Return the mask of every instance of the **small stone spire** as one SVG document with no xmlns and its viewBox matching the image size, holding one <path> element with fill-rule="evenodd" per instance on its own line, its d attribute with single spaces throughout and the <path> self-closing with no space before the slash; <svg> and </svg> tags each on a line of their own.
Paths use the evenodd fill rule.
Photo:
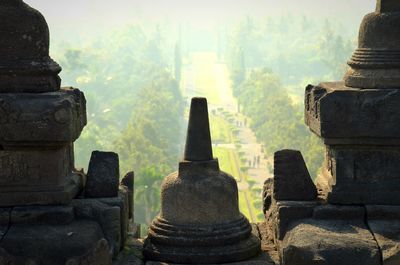
<svg viewBox="0 0 400 265">
<path fill-rule="evenodd" d="M 377 0 L 376 12 L 380 13 L 395 12 L 400 12 L 400 1 L 398 0 Z"/>
<path fill-rule="evenodd" d="M 207 161 L 213 159 L 212 146 L 210 132 L 208 113 L 207 100 L 208 99 L 196 97 L 192 98 L 187 132 L 186 144 L 184 156 L 184 160 L 189 161 Z"/>
</svg>

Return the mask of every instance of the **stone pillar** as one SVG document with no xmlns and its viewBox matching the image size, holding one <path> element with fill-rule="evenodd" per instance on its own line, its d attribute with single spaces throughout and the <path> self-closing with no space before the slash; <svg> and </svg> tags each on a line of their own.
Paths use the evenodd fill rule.
<svg viewBox="0 0 400 265">
<path fill-rule="evenodd" d="M 355 52 L 348 63 L 350 67 L 344 78 L 344 82 L 323 83 L 317 86 L 310 86 L 306 89 L 305 106 L 305 117 L 306 123 L 314 133 L 323 138 L 326 146 L 326 158 L 323 173 L 318 179 L 318 185 L 322 196 L 332 203 L 353 204 L 400 204 L 400 130 L 400 64 L 400 2 L 395 0 L 379 0 L 376 11 L 365 16 L 360 29 L 359 40 L 359 47 Z"/>
<path fill-rule="evenodd" d="M 38 11 L 25 4 L 22 0 L 0 0 L 0 179 L 0 264 L 82 265 L 111 265 L 112 257 L 116 257 L 124 247 L 128 235 L 129 219 L 129 201 L 127 188 L 119 186 L 119 163 L 117 154 L 108 152 L 93 152 L 88 177 L 82 172 L 75 172 L 73 144 L 86 124 L 85 99 L 83 93 L 74 88 L 60 88 L 60 66 L 49 57 L 49 32 L 46 21 Z"/>
<path fill-rule="evenodd" d="M 66 204 L 76 196 L 82 184 L 82 180 L 80 176 L 74 173 L 73 143 L 79 136 L 86 123 L 85 99 L 83 93 L 76 89 L 70 88 L 60 88 L 60 79 L 58 74 L 61 70 L 60 66 L 49 57 L 49 32 L 46 22 L 41 14 L 19 0 L 9 0 L 0 2 L 0 31 L 2 35 L 0 45 L 0 145 L 0 206 L 51 204 Z"/>
<path fill-rule="evenodd" d="M 239 212 L 237 183 L 232 176 L 220 171 L 218 160 L 213 158 L 207 108 L 207 102 L 205 98 L 192 98 L 184 159 L 179 165 L 179 171 L 171 174 L 163 180 L 161 195 L 161 212 L 150 226 L 148 236 L 144 245 L 145 258 L 152 264 L 201 264 L 227 263 L 237 261 L 245 261 L 241 264 L 249 264 L 247 260 L 260 253 L 260 239 L 252 233 L 252 229 L 247 219 Z M 158 261 L 163 263 L 154 263 L 150 261 Z"/>
<path fill-rule="evenodd" d="M 349 67 L 343 81 L 307 86 L 305 94 L 305 122 L 313 132 L 323 139 L 326 146 L 325 161 L 322 172 L 316 181 L 319 198 L 312 200 L 315 187 L 309 185 L 308 190 L 301 186 L 309 182 L 303 178 L 310 179 L 300 159 L 293 159 L 293 152 L 281 151 L 276 153 L 275 162 L 274 181 L 266 181 L 264 196 L 267 223 L 279 252 L 281 265 L 311 265 L 324 264 L 383 265 L 400 264 L 400 223 L 398 222 L 400 214 L 400 45 L 400 0 L 378 0 L 376 11 L 365 16 L 360 28 L 359 46 L 348 63 Z"/>
</svg>

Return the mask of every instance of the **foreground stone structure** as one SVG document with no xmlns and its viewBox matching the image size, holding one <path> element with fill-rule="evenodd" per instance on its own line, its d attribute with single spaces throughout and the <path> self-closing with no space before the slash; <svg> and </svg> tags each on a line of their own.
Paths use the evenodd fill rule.
<svg viewBox="0 0 400 265">
<path fill-rule="evenodd" d="M 150 228 L 149 233 L 144 245 L 144 254 L 150 265 L 154 261 L 183 264 L 206 264 L 225 263 L 248 260 L 260 253 L 260 239 L 252 234 L 252 228 L 247 219 L 239 212 L 237 183 L 233 177 L 219 170 L 218 160 L 213 158 L 207 108 L 207 102 L 205 98 L 192 98 L 184 160 L 179 164 L 179 171 L 167 176 L 162 185 L 161 213 L 153 222 Z"/>
<path fill-rule="evenodd" d="M 265 181 L 263 196 L 266 221 L 260 224 L 252 224 L 239 212 L 237 182 L 229 175 L 219 170 L 218 160 L 213 158 L 206 100 L 198 97 L 192 100 L 184 159 L 179 165 L 179 171 L 166 177 L 162 187 L 162 210 L 150 227 L 144 243 L 129 241 L 130 251 L 137 250 L 139 258 L 131 259 L 121 251 L 127 246 L 133 215 L 134 172 L 127 173 L 120 183 L 119 160 L 117 153 L 93 151 L 87 174 L 74 168 L 73 144 L 86 124 L 85 98 L 82 92 L 74 88 L 61 88 L 59 74 L 61 67 L 49 57 L 49 31 L 44 17 L 21 0 L 1 0 L 0 5 L 0 124 L 0 264 L 27 265 L 124 265 L 131 264 L 164 265 L 168 264 L 295 265 L 400 265 L 400 106 L 400 2 L 396 0 L 377 0 L 376 12 L 366 15 L 360 29 L 359 47 L 349 61 L 349 69 L 342 81 L 307 86 L 305 97 L 305 122 L 313 132 L 323 139 L 326 146 L 326 158 L 322 173 L 314 185 L 300 151 L 280 150 L 274 155 L 274 178 Z"/>
<path fill-rule="evenodd" d="M 83 93 L 74 88 L 60 88 L 60 79 L 58 75 L 62 68 L 49 57 L 49 31 L 45 20 L 41 14 L 27 5 L 21 0 L 2 0 L 0 4 L 0 30 L 1 34 L 0 51 L 0 264 L 22 264 L 53 265 L 76 264 L 109 265 L 124 246 L 127 236 L 132 203 L 128 197 L 134 187 L 119 186 L 119 172 L 118 155 L 113 153 L 94 152 L 89 168 L 89 176 L 75 170 L 74 163 L 73 143 L 79 136 L 86 123 L 86 103 Z M 133 180 L 126 179 L 125 183 L 133 183 Z"/>
<path fill-rule="evenodd" d="M 340 264 L 375 265 L 400 264 L 400 224 L 398 220 L 400 207 L 400 125 L 399 91 L 400 56 L 400 1 L 392 0 L 378 0 L 376 11 L 365 16 L 360 28 L 359 46 L 348 63 L 350 67 L 342 82 L 321 83 L 317 86 L 308 85 L 305 95 L 305 122 L 313 132 L 323 139 L 326 146 L 325 161 L 322 172 L 316 181 L 317 187 L 303 177 L 310 178 L 300 159 L 292 159 L 294 151 L 286 150 L 278 152 L 275 157 L 275 167 L 274 180 L 266 181 L 264 189 L 264 205 L 267 221 L 267 230 L 272 234 L 280 255 L 280 264 L 287 265 Z M 302 182 L 306 187 L 296 184 Z M 282 170 L 282 161 L 286 161 Z"/>
</svg>

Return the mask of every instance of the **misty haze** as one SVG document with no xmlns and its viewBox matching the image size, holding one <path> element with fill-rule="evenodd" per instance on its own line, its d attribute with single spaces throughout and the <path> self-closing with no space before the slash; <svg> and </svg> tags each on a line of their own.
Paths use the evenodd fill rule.
<svg viewBox="0 0 400 265">
<path fill-rule="evenodd" d="M 61 75 L 63 86 L 79 87 L 86 95 L 88 123 L 75 145 L 77 167 L 87 168 L 92 150 L 116 151 L 120 156 L 121 174 L 135 170 L 135 222 L 149 224 L 160 210 L 160 187 L 163 177 L 176 169 L 183 154 L 190 98 L 197 96 L 208 98 L 214 157 L 218 157 L 222 169 L 235 177 L 238 182 L 240 210 L 253 222 L 263 220 L 261 192 L 264 180 L 272 175 L 273 153 L 281 149 L 294 149 L 302 151 L 312 178 L 316 177 L 322 165 L 324 149 L 322 142 L 303 124 L 304 88 L 309 84 L 317 84 L 322 81 L 341 80 L 346 70 L 346 64 L 357 44 L 358 27 L 363 15 L 375 9 L 375 0 L 291 0 L 207 1 L 119 0 L 115 1 L 91 0 L 27 0 L 27 2 L 42 12 L 49 24 L 51 36 L 51 55 L 63 68 Z"/>
</svg>

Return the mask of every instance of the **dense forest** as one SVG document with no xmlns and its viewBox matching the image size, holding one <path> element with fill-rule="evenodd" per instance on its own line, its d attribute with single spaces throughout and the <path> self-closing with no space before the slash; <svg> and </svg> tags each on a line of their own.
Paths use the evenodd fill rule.
<svg viewBox="0 0 400 265">
<path fill-rule="evenodd" d="M 252 121 L 251 125 L 259 140 L 263 143 L 268 154 L 272 156 L 273 152 L 282 149 L 292 149 L 301 150 L 306 160 L 311 175 L 315 178 L 323 160 L 323 145 L 317 137 L 310 133 L 303 120 L 303 93 L 307 84 L 317 84 L 323 81 L 342 80 L 346 67 L 346 62 L 355 47 L 355 34 L 351 36 L 342 35 L 338 32 L 347 32 L 327 19 L 321 23 L 306 17 L 283 16 L 277 19 L 269 18 L 262 21 L 248 18 L 244 20 L 231 31 L 228 37 L 227 60 L 231 75 L 234 95 L 236 96 L 244 114 L 250 117 Z"/>
<path fill-rule="evenodd" d="M 81 88 L 85 93 L 87 104 L 88 123 L 81 136 L 75 144 L 76 160 L 76 165 L 80 167 L 87 167 L 90 156 L 92 150 L 113 151 L 119 153 L 121 173 L 135 170 L 135 202 L 139 202 L 135 207 L 136 222 L 148 224 L 158 211 L 159 207 L 159 191 L 161 182 L 165 174 L 175 170 L 181 149 L 184 103 L 178 83 L 167 63 L 167 54 L 163 48 L 163 37 L 161 31 L 158 27 L 146 32 L 140 25 L 127 27 L 110 33 L 106 36 L 89 41 L 83 46 L 74 46 L 64 43 L 59 43 L 56 49 L 56 58 L 63 67 L 62 78 L 64 84 Z"/>
<path fill-rule="evenodd" d="M 241 112 L 249 117 L 251 127 L 264 147 L 267 155 L 271 157 L 274 151 L 285 148 L 302 150 L 311 173 L 315 177 L 322 162 L 323 146 L 319 139 L 312 135 L 303 123 L 303 95 L 305 86 L 309 83 L 341 79 L 345 68 L 345 64 L 355 44 L 355 31 L 344 34 L 341 26 L 328 20 L 323 21 L 297 16 L 284 16 L 261 19 L 246 18 L 242 22 L 219 25 L 214 32 L 196 32 L 187 25 L 182 26 L 180 30 L 172 30 L 169 24 L 152 26 L 137 24 L 120 28 L 81 42 L 68 42 L 64 40 L 53 43 L 53 57 L 64 67 L 61 75 L 64 85 L 78 87 L 84 91 L 87 100 L 88 124 L 75 144 L 76 166 L 86 168 L 92 150 L 116 151 L 120 157 L 121 173 L 135 170 L 135 222 L 148 224 L 160 209 L 160 184 L 165 175 L 175 170 L 182 153 L 185 129 L 185 116 L 188 100 L 181 86 L 182 70 L 189 66 L 191 53 L 205 50 L 217 54 L 221 63 L 226 63 L 229 69 L 233 93 L 239 103 Z M 195 33 L 197 42 L 190 37 Z"/>
</svg>

